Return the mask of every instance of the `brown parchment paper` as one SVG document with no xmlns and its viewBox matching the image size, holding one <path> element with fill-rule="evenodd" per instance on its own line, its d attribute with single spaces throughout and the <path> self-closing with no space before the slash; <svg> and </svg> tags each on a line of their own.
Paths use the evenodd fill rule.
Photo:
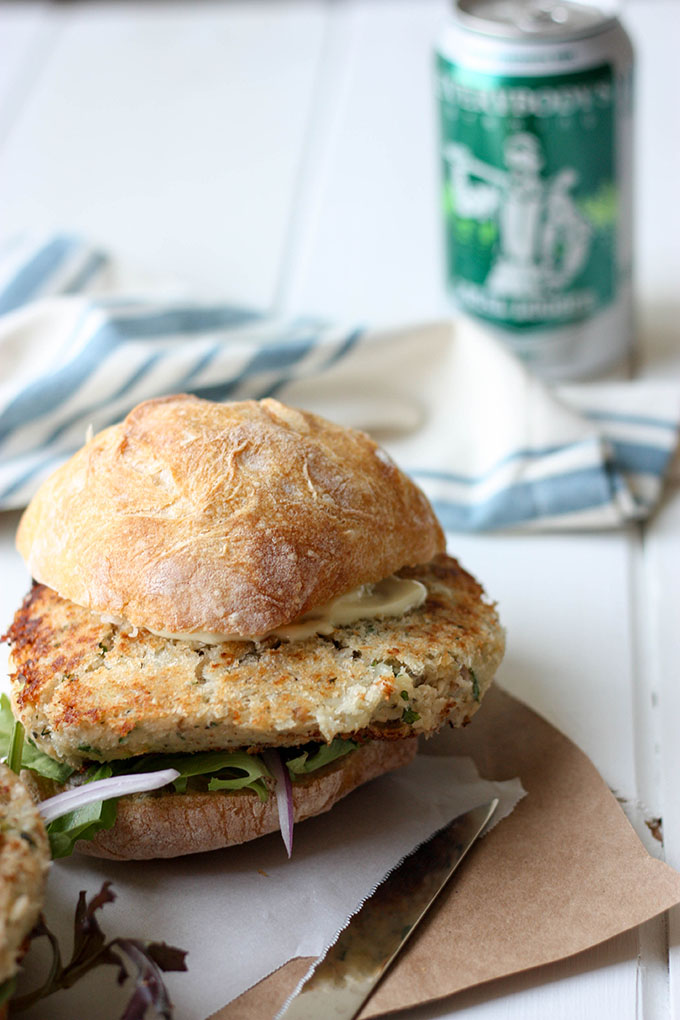
<svg viewBox="0 0 680 1020">
<path fill-rule="evenodd" d="M 680 875 L 646 852 L 617 802 L 588 758 L 566 737 L 516 699 L 498 688 L 491 690 L 472 725 L 463 731 L 447 731 L 423 747 L 425 753 L 459 753 L 473 758 L 483 778 L 502 780 L 519 776 L 528 794 L 507 818 L 478 843 L 359 1015 L 366 1019 L 450 995 L 465 988 L 570 956 L 639 924 L 680 901 Z M 213 1015 L 212 1020 L 262 1020 L 273 1017 L 309 967 L 311 959 L 295 959 Z"/>
</svg>

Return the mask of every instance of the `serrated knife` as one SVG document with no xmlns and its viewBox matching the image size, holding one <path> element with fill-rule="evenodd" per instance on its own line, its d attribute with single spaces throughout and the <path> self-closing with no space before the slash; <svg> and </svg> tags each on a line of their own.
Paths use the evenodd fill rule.
<svg viewBox="0 0 680 1020">
<path fill-rule="evenodd" d="M 495 812 L 499 801 L 494 799 L 456 817 L 408 855 L 386 876 L 344 927 L 333 944 L 315 963 L 274 1020 L 353 1020 L 366 1000 Z"/>
</svg>

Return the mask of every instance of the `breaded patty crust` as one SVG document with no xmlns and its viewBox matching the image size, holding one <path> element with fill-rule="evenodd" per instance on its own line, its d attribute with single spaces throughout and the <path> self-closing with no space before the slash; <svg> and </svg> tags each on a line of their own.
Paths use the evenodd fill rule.
<svg viewBox="0 0 680 1020">
<path fill-rule="evenodd" d="M 43 585 L 35 586 L 16 615 L 8 635 L 11 645 L 13 710 L 41 750 L 77 766 L 85 760 L 109 760 L 145 754 L 296 745 L 312 740 L 330 741 L 336 736 L 389 739 L 434 732 L 447 718 L 455 725 L 465 725 L 476 711 L 502 657 L 505 639 L 494 606 L 486 600 L 481 586 L 451 558 L 441 555 L 422 567 L 402 569 L 397 576 L 419 579 L 428 589 L 424 605 L 400 617 L 358 622 L 296 643 L 270 639 L 209 645 L 160 637 L 141 629 L 134 635 L 65 600 Z"/>
</svg>

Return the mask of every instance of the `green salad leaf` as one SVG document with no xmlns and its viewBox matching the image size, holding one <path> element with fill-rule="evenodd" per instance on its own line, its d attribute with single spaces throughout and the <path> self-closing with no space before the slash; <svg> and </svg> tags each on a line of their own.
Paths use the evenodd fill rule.
<svg viewBox="0 0 680 1020">
<path fill-rule="evenodd" d="M 0 696 L 0 751 L 4 756 L 8 750 L 15 723 L 9 699 L 5 693 Z"/>
<path fill-rule="evenodd" d="M 48 823 L 46 827 L 53 859 L 69 856 L 73 851 L 75 844 L 78 840 L 92 840 L 98 831 L 112 828 L 115 823 L 117 814 L 118 798 L 96 802 L 67 813 Z M 112 770 L 108 764 L 99 766 L 86 781 L 108 778 L 112 775 Z"/>
<path fill-rule="evenodd" d="M 217 775 L 209 780 L 209 790 L 213 791 L 222 789 L 231 790 L 249 788 L 255 791 L 262 802 L 266 802 L 268 798 L 268 792 L 264 779 L 272 775 L 262 759 L 258 756 L 241 753 L 235 753 L 230 757 L 240 759 L 240 761 L 229 765 L 230 770 L 238 771 L 242 769 L 244 774 L 240 777 L 226 778 Z"/>
<path fill-rule="evenodd" d="M 76 771 L 66 763 L 54 759 L 38 749 L 30 740 L 25 740 L 22 759 L 22 767 L 29 769 L 46 778 L 54 780 L 59 783 L 64 783 Z"/>
<path fill-rule="evenodd" d="M 21 767 L 29 769 L 46 778 L 62 783 L 66 781 L 73 773 L 74 769 L 62 762 L 57 761 L 38 749 L 30 739 L 24 738 L 21 763 Z M 0 757 L 6 759 L 9 753 L 15 727 L 15 723 L 9 699 L 5 693 L 0 698 Z"/>
<path fill-rule="evenodd" d="M 291 778 L 294 780 L 325 766 L 338 759 L 350 753 L 359 746 L 357 742 L 336 737 L 328 744 L 317 745 L 315 749 L 305 751 L 293 758 L 289 758 L 286 762 Z"/>
<path fill-rule="evenodd" d="M 53 859 L 69 856 L 73 851 L 75 844 L 78 840 L 92 840 L 98 831 L 112 828 L 116 820 L 118 800 L 114 799 L 94 803 L 59 817 L 47 825 L 47 830 Z"/>
<path fill-rule="evenodd" d="M 261 757 L 243 752 L 212 751 L 183 755 L 146 755 L 140 758 L 116 760 L 108 763 L 114 775 L 156 771 L 174 767 L 181 775 L 172 783 L 177 793 L 186 792 L 189 778 L 200 776 L 210 777 L 208 790 L 250 788 L 265 802 L 268 795 L 264 780 L 271 775 Z"/>
<path fill-rule="evenodd" d="M 180 776 L 173 784 L 177 792 L 185 792 L 189 778 L 197 776 L 209 777 L 208 790 L 251 788 L 264 802 L 268 795 L 264 780 L 272 775 L 260 756 L 239 751 L 212 751 L 183 755 L 148 755 L 135 759 L 123 759 L 109 762 L 113 775 L 118 775 L 174 768 L 180 772 Z M 303 751 L 299 748 L 290 749 L 294 755 L 286 760 L 291 778 L 295 779 L 319 769 L 355 750 L 359 745 L 354 741 L 336 738 L 329 744 L 311 744 Z"/>
<path fill-rule="evenodd" d="M 21 769 L 23 756 L 24 738 L 24 728 L 22 722 L 16 721 L 11 736 L 7 753 L 7 765 L 14 773 L 18 775 Z"/>
</svg>

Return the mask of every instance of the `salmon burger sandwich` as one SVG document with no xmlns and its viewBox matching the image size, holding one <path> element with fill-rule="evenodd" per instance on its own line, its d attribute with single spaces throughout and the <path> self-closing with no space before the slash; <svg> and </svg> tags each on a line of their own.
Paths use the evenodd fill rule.
<svg viewBox="0 0 680 1020">
<path fill-rule="evenodd" d="M 269 399 L 220 404 L 186 395 L 143 402 L 121 422 L 99 433 L 43 484 L 19 522 L 17 545 L 35 581 L 6 636 L 11 646 L 11 704 L 4 703 L 5 725 L 22 724 L 26 743 L 25 772 L 38 799 L 106 778 L 108 796 L 57 821 L 50 836 L 55 856 L 77 849 L 118 859 L 174 856 L 241 843 L 280 827 L 289 850 L 293 822 L 321 813 L 357 786 L 412 759 L 420 736 L 431 735 L 445 723 L 465 726 L 478 708 L 502 657 L 504 640 L 496 611 L 476 581 L 445 553 L 445 539 L 427 498 L 369 436 Z M 146 776 L 172 769 L 162 789 L 139 790 Z"/>
</svg>

